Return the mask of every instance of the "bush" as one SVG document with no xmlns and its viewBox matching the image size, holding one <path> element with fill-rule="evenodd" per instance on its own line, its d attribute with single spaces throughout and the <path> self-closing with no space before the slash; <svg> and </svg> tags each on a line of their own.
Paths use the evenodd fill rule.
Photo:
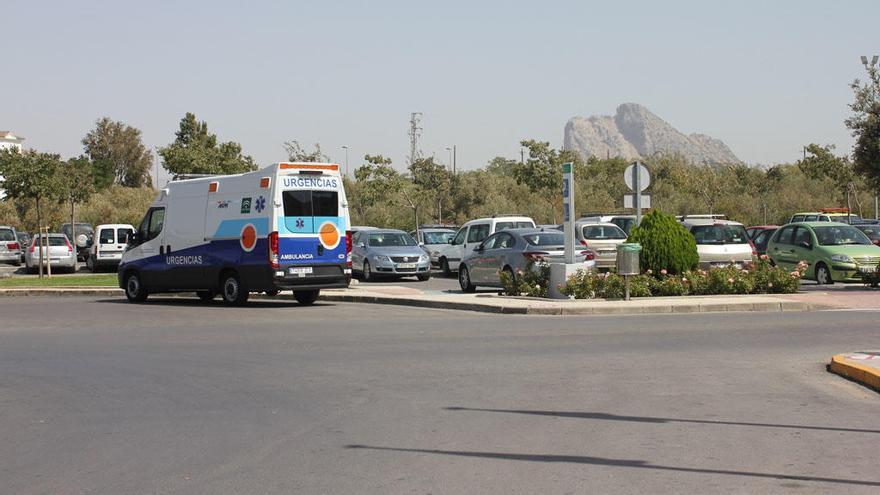
<svg viewBox="0 0 880 495">
<path fill-rule="evenodd" d="M 651 270 L 658 273 L 665 269 L 672 274 L 681 274 L 698 266 L 699 259 L 695 240 L 685 227 L 678 223 L 674 217 L 663 213 L 658 210 L 653 210 L 643 217 L 640 225 L 633 228 L 628 241 L 641 244 L 640 262 L 642 270 Z"/>
<path fill-rule="evenodd" d="M 536 264 L 530 260 L 524 271 L 520 271 L 513 277 L 507 272 L 501 271 L 500 278 L 504 295 L 515 296 L 548 297 L 549 293 L 550 268 L 548 263 L 543 262 Z"/>
</svg>

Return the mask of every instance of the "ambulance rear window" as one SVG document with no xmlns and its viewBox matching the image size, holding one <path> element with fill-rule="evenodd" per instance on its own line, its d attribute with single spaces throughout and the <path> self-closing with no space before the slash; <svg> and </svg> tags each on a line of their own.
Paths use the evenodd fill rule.
<svg viewBox="0 0 880 495">
<path fill-rule="evenodd" d="M 313 216 L 324 217 L 334 217 L 338 216 L 338 192 L 331 191 L 291 190 L 293 191 L 283 191 L 284 213 L 285 217 L 309 217 Z"/>
</svg>

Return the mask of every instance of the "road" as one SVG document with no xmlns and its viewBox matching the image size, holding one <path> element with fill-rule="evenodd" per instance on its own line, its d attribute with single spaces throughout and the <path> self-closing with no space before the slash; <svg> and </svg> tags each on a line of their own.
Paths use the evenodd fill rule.
<svg viewBox="0 0 880 495">
<path fill-rule="evenodd" d="M 880 395 L 824 371 L 823 365 L 832 354 L 877 344 L 877 312 L 848 312 L 673 315 L 645 317 L 560 317 L 504 316 L 386 306 L 324 303 L 309 307 L 281 301 L 257 301 L 242 309 L 178 298 L 156 298 L 145 305 L 131 305 L 119 299 L 69 298 L 0 298 L 0 493 L 14 494 L 459 493 L 880 493 L 875 447 L 880 437 Z"/>
</svg>

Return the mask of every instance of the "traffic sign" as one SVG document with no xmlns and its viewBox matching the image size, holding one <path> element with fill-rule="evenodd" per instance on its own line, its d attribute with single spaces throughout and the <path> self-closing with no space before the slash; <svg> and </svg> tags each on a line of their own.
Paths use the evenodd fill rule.
<svg viewBox="0 0 880 495">
<path fill-rule="evenodd" d="M 624 208 L 635 208 L 634 203 L 635 205 L 636 199 L 635 194 L 624 194 Z M 641 204 L 641 208 L 651 208 L 651 198 L 650 194 L 640 194 Z"/>
<path fill-rule="evenodd" d="M 641 163 L 637 161 L 631 164 L 625 169 L 624 178 L 626 184 L 629 189 L 635 191 L 636 189 L 636 184 L 640 188 L 638 192 L 643 191 L 649 187 L 650 183 L 650 174 L 647 168 Z M 638 171 L 638 176 L 636 176 L 636 171 Z"/>
</svg>

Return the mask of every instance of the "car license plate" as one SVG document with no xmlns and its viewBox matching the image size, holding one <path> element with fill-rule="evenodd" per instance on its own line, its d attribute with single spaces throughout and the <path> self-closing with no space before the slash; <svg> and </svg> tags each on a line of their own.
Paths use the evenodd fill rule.
<svg viewBox="0 0 880 495">
<path fill-rule="evenodd" d="M 403 269 L 409 269 L 416 268 L 418 264 L 414 263 L 399 263 L 396 267 Z"/>
<path fill-rule="evenodd" d="M 873 273 L 877 272 L 877 266 L 859 266 L 858 268 L 860 272 L 867 273 Z"/>
<path fill-rule="evenodd" d="M 296 276 L 301 277 L 312 274 L 313 272 L 313 267 L 293 267 L 289 269 L 289 273 Z"/>
</svg>

